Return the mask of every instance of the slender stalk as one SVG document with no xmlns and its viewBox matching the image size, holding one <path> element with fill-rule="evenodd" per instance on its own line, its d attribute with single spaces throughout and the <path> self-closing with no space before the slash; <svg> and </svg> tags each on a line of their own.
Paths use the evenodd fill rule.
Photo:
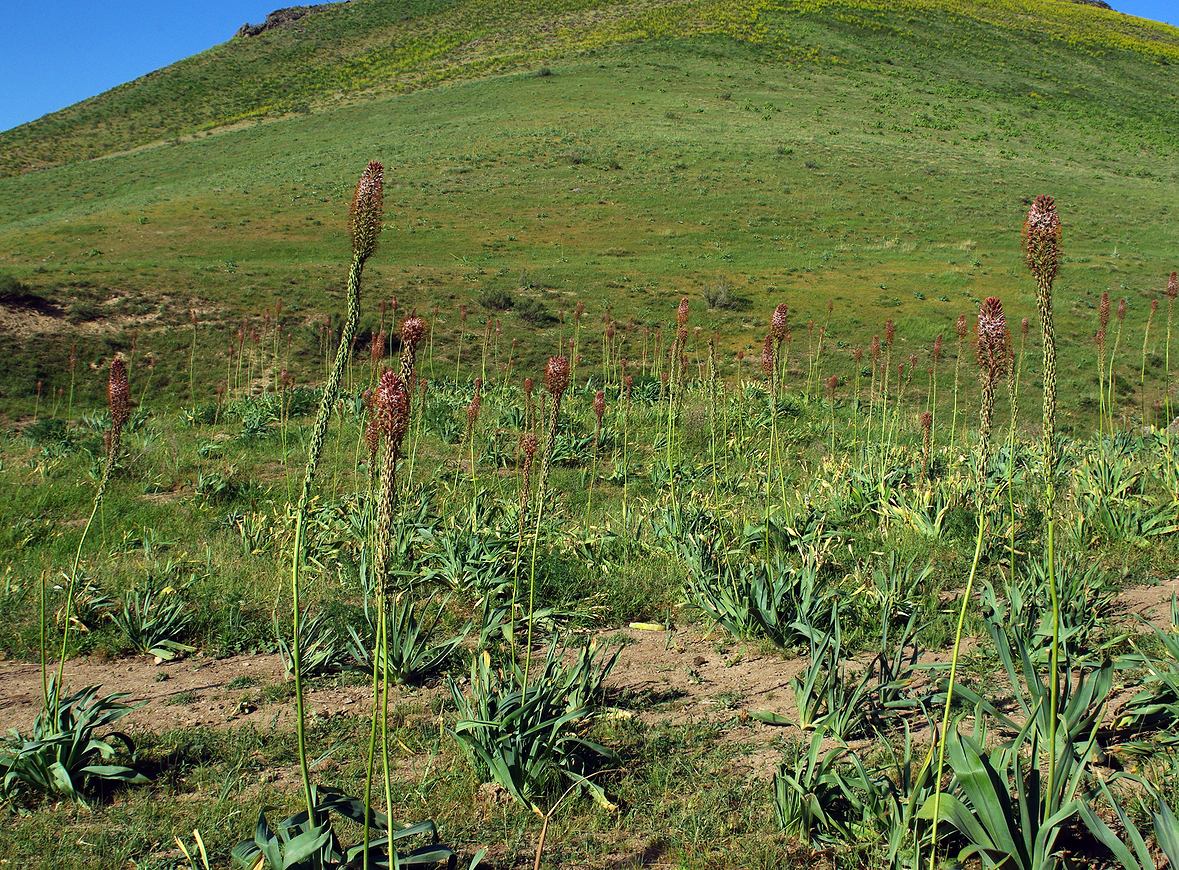
<svg viewBox="0 0 1179 870">
<path fill-rule="evenodd" d="M 1098 380 L 1099 414 L 1099 434 L 1104 436 L 1106 431 L 1106 425 L 1108 413 L 1106 403 L 1105 374 L 1105 352 L 1104 347 L 1105 335 L 1100 332 L 1096 340 L 1098 344 L 1097 366 Z"/>
<path fill-rule="evenodd" d="M 93 502 L 91 511 L 84 526 L 74 557 L 67 585 L 62 636 L 56 678 L 52 685 L 52 721 L 57 721 L 65 661 L 67 657 L 72 615 L 72 607 L 75 596 L 82 551 L 96 516 L 104 498 L 116 456 L 113 448 L 108 454 L 102 475 Z"/>
<path fill-rule="evenodd" d="M 1165 422 L 1168 430 L 1173 419 L 1171 408 L 1171 371 L 1169 359 L 1170 355 L 1174 301 L 1174 297 L 1169 297 L 1168 304 L 1165 351 L 1165 398 L 1166 418 Z"/>
<path fill-rule="evenodd" d="M 49 709 L 49 698 L 47 668 L 47 635 L 46 592 L 47 578 L 43 571 L 39 583 L 39 643 L 41 680 L 43 695 L 43 709 Z"/>
<path fill-rule="evenodd" d="M 628 514 L 629 438 L 628 422 L 630 405 L 630 391 L 628 387 L 625 397 L 622 412 L 623 447 L 622 460 L 623 487 L 622 508 L 622 519 L 624 531 L 628 528 Z"/>
<path fill-rule="evenodd" d="M 195 358 L 197 342 L 197 321 L 195 315 L 192 318 L 192 337 L 190 349 L 189 381 L 190 395 L 190 404 L 195 410 L 195 393 L 194 376 Z"/>
<path fill-rule="evenodd" d="M 1016 569 L 1016 519 L 1013 486 L 1015 463 L 1015 452 L 1018 411 L 1019 388 L 1023 369 L 1026 338 L 1026 332 L 1021 332 L 1021 338 L 1017 360 L 1012 372 L 1010 399 L 1010 422 L 1008 442 L 1008 470 L 1007 485 L 1010 525 L 1009 533 L 1010 555 L 1010 576 L 1014 577 Z"/>
<path fill-rule="evenodd" d="M 957 423 L 958 416 L 960 371 L 963 347 L 963 335 L 960 331 L 955 362 L 953 389 L 951 443 L 951 455 L 956 447 Z"/>
<path fill-rule="evenodd" d="M 1145 388 L 1145 376 L 1147 353 L 1150 331 L 1154 315 L 1157 308 L 1157 300 L 1154 300 L 1151 305 L 1145 327 L 1142 348 L 1140 378 L 1140 390 L 1141 412 L 1143 425 L 1147 425 L 1147 396 Z"/>
<path fill-rule="evenodd" d="M 1123 320 L 1120 312 L 1117 321 L 1117 325 L 1112 349 L 1109 361 L 1107 381 L 1108 398 L 1106 403 L 1108 412 L 1110 416 L 1110 428 L 1112 436 L 1114 429 L 1114 411 L 1115 389 L 1115 371 L 1117 355 L 1122 332 Z"/>
<path fill-rule="evenodd" d="M 668 473 L 670 492 L 670 499 L 673 509 L 677 504 L 675 486 L 675 470 L 673 465 L 672 448 L 674 437 L 675 398 L 675 387 L 678 377 L 677 352 L 677 345 L 673 343 L 671 358 L 669 362 L 669 374 L 667 394 L 668 402 L 666 425 L 665 457 Z"/>
<path fill-rule="evenodd" d="M 946 742 L 953 696 L 958 669 L 962 637 L 967 610 L 971 599 L 973 585 L 981 556 L 988 507 L 980 496 L 978 523 L 974 553 L 966 587 L 963 591 L 956 625 L 955 640 L 952 651 L 946 700 L 942 714 L 934 782 L 935 784 L 930 847 L 931 852 L 930 863 L 931 870 L 936 867 L 936 852 L 938 828 L 939 823 Z"/>
<path fill-rule="evenodd" d="M 359 320 L 359 298 L 360 278 L 363 262 L 357 258 L 353 263 L 349 278 L 349 310 L 334 364 L 324 387 L 311 438 L 305 475 L 296 511 L 296 520 L 290 572 L 290 588 L 292 599 L 292 664 L 294 675 L 296 710 L 296 738 L 305 799 L 310 819 L 314 820 L 315 812 L 306 753 L 305 714 L 300 669 L 301 577 L 305 540 L 305 528 L 315 474 L 321 457 L 327 429 L 346 362 L 346 356 Z"/>
<path fill-rule="evenodd" d="M 393 836 L 391 776 L 389 756 L 389 732 L 388 728 L 389 710 L 389 675 L 387 666 L 382 668 L 381 691 L 381 730 L 383 782 L 385 797 L 388 851 L 391 857 L 395 850 Z M 382 645 L 383 650 L 388 650 L 388 608 L 386 603 L 380 614 Z M 389 863 L 396 867 L 396 858 Z"/>
<path fill-rule="evenodd" d="M 378 668 L 384 654 L 380 632 L 380 617 L 378 613 L 378 627 L 374 635 L 372 682 L 372 703 L 369 742 L 366 765 L 366 775 L 364 796 L 365 818 L 363 829 L 363 867 L 368 870 L 369 866 L 371 837 L 370 828 L 370 809 L 372 805 L 372 787 L 375 768 L 375 757 L 378 727 L 378 711 L 379 681 Z"/>
</svg>

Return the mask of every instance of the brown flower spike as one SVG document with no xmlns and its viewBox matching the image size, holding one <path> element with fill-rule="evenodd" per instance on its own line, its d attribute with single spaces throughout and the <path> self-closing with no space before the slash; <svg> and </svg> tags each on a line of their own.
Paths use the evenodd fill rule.
<svg viewBox="0 0 1179 870">
<path fill-rule="evenodd" d="M 789 310 L 786 303 L 779 303 L 776 307 L 772 315 L 771 320 L 770 333 L 776 342 L 780 344 L 784 340 L 788 324 L 788 318 Z"/>
<path fill-rule="evenodd" d="M 1051 284 L 1057 275 L 1061 253 L 1062 228 L 1053 197 L 1045 195 L 1038 195 L 1029 210 L 1023 229 L 1023 235 L 1026 263 L 1038 282 L 1046 286 Z"/>
<path fill-rule="evenodd" d="M 381 434 L 390 440 L 395 449 L 399 446 L 408 426 L 409 414 L 409 395 L 404 381 L 399 374 L 386 368 L 381 375 L 374 400 L 375 410 L 374 419 Z"/>
<path fill-rule="evenodd" d="M 111 415 L 113 429 L 120 433 L 129 417 L 130 407 L 130 394 L 128 376 L 125 362 L 120 357 L 116 357 L 111 361 L 107 388 L 108 402 Z"/>
<path fill-rule="evenodd" d="M 544 377 L 546 390 L 558 401 L 567 389 L 569 380 L 569 362 L 567 357 L 561 356 L 553 356 L 548 359 Z"/>
<path fill-rule="evenodd" d="M 977 323 L 977 353 L 982 383 L 982 399 L 980 409 L 980 427 L 979 440 L 981 459 L 979 466 L 979 474 L 984 475 L 990 455 L 990 440 L 995 400 L 996 384 L 1006 371 L 1008 359 L 1008 330 L 1001 300 L 996 297 L 987 297 L 980 305 Z"/>
<path fill-rule="evenodd" d="M 383 168 L 381 163 L 374 161 L 369 163 L 357 183 L 350 211 L 354 258 L 364 261 L 374 252 L 383 221 Z"/>
<path fill-rule="evenodd" d="M 775 364 L 774 336 L 768 333 L 764 340 L 761 356 L 761 364 L 762 370 L 766 377 L 772 380 Z"/>
<path fill-rule="evenodd" d="M 977 326 L 978 345 L 977 350 L 979 364 L 983 371 L 985 377 L 1002 375 L 1006 371 L 1007 357 L 1007 326 L 1001 300 L 996 297 L 987 297 L 980 305 Z"/>
</svg>

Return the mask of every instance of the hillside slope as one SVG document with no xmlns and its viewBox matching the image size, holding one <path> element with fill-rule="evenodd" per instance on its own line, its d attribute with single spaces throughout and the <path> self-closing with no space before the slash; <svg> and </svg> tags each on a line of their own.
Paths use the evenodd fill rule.
<svg viewBox="0 0 1179 870">
<path fill-rule="evenodd" d="M 747 39 L 712 33 L 652 38 L 551 58 L 543 52 L 521 56 L 528 71 L 484 77 L 336 106 L 116 156 L 0 178 L 0 270 L 31 288 L 32 301 L 0 305 L 3 409 L 23 407 L 37 382 L 61 386 L 71 340 L 88 363 L 133 343 L 161 360 L 151 388 L 186 394 L 190 307 L 202 322 L 198 377 L 208 395 L 225 372 L 223 350 L 245 318 L 249 326 L 280 301 L 294 369 L 313 370 L 320 317 L 339 308 L 349 188 L 368 159 L 384 160 L 389 184 L 387 228 L 366 289 L 366 328 L 376 325 L 376 300 L 391 298 L 438 315 L 440 336 L 454 335 L 456 302 L 474 303 L 474 329 L 486 315 L 502 319 L 504 343 L 519 337 L 519 366 L 552 351 L 561 327 L 552 321 L 582 299 L 592 319 L 606 312 L 644 325 L 664 323 L 682 293 L 694 299 L 693 323 L 718 332 L 728 350 L 755 347 L 767 305 L 789 301 L 800 333 L 834 301 L 834 354 L 867 342 L 886 316 L 900 321 L 902 348 L 920 351 L 983 294 L 1001 294 L 1015 318 L 1034 312 L 1017 245 L 1028 195 L 1056 193 L 1066 222 L 1067 257 L 1059 294 L 1066 404 L 1075 405 L 1092 374 L 1093 305 L 1105 289 L 1131 303 L 1122 349 L 1141 347 L 1144 314 L 1179 252 L 1173 205 L 1179 194 L 1179 66 L 1165 61 L 1176 31 L 1162 28 L 1154 45 L 1140 35 L 1156 30 L 1099 10 L 1043 0 L 1057 23 L 1115 21 L 1099 51 L 1092 38 L 1051 39 L 1012 3 L 971 4 L 972 15 L 921 12 L 935 3 L 913 1 L 897 12 L 880 3 L 722 4 L 731 14 L 713 30 L 745 28 Z M 740 301 L 736 307 L 705 310 L 701 291 L 724 283 Z M 675 20 L 675 8 L 625 3 L 610 8 Z M 512 311 L 477 305 L 502 291 L 519 303 Z M 385 7 L 357 0 L 355 15 Z"/>
<path fill-rule="evenodd" d="M 814 41 L 799 20 L 815 14 L 851 26 L 889 29 L 919 41 L 925 25 L 947 17 L 1010 31 L 1013 37 L 1037 41 L 1046 62 L 1057 43 L 1092 53 L 1130 52 L 1148 63 L 1179 63 L 1179 29 L 1064 0 L 662 0 L 353 0 L 252 38 L 238 38 L 96 97 L 0 135 L 0 174 L 9 174 L 112 153 L 254 119 L 310 110 L 346 100 L 517 68 L 596 48 L 650 39 L 708 34 L 723 35 L 771 49 L 776 59 L 840 59 L 834 46 Z"/>
</svg>

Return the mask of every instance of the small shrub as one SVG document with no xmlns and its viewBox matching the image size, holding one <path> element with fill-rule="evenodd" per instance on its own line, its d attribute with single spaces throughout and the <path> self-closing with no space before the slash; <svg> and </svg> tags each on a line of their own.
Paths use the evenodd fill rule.
<svg viewBox="0 0 1179 870">
<path fill-rule="evenodd" d="M 725 280 L 704 289 L 702 294 L 705 302 L 710 309 L 734 310 L 746 307 L 747 302 L 736 295 L 731 285 Z"/>
<path fill-rule="evenodd" d="M 536 300 L 525 298 L 515 304 L 514 309 L 521 319 L 532 325 L 540 327 L 551 325 L 557 322 L 557 318 L 546 309 L 543 304 Z"/>
<path fill-rule="evenodd" d="M 507 290 L 500 288 L 485 288 L 478 298 L 479 304 L 485 308 L 496 311 L 504 311 L 512 309 L 515 304 L 515 300 L 512 294 Z"/>
</svg>

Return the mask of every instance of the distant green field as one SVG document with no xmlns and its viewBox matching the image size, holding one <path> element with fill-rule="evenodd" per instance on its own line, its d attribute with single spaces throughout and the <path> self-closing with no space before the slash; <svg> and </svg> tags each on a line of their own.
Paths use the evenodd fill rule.
<svg viewBox="0 0 1179 870">
<path fill-rule="evenodd" d="M 1065 217 L 1067 260 L 1059 288 L 1066 386 L 1092 379 L 1093 308 L 1102 290 L 1129 299 L 1124 381 L 1136 373 L 1145 310 L 1177 258 L 1171 214 L 1179 185 L 1179 74 L 1166 55 L 1178 44 L 1174 29 L 1046 0 L 1036 28 L 1006 3 L 976 4 L 967 16 L 922 2 L 891 13 L 864 3 L 619 5 L 599 19 L 600 34 L 626 10 L 665 22 L 690 14 L 727 24 L 698 30 L 737 31 L 736 18 L 753 23 L 743 39 L 708 32 L 588 49 L 552 61 L 546 50 L 518 59 L 523 71 L 342 105 L 110 157 L 0 179 L 0 269 L 59 307 L 30 330 L 3 330 L 0 400 L 10 414 L 27 408 L 37 380 L 61 387 L 69 342 L 78 341 L 84 363 L 135 343 L 161 360 L 153 389 L 187 393 L 188 309 L 201 312 L 198 386 L 208 396 L 224 366 L 224 344 L 241 322 L 281 302 L 295 370 L 312 370 L 319 313 L 336 310 L 346 252 L 345 209 L 349 186 L 367 159 L 385 161 L 389 183 L 387 230 L 372 270 L 366 323 L 375 323 L 377 299 L 393 296 L 428 313 L 437 305 L 444 333 L 457 325 L 456 302 L 472 303 L 471 331 L 481 331 L 486 310 L 474 302 L 488 290 L 505 290 L 556 317 L 584 300 L 592 324 L 608 309 L 622 323 L 667 324 L 680 294 L 696 302 L 693 322 L 718 331 L 727 350 L 756 347 L 773 302 L 790 302 L 796 335 L 833 300 L 831 335 L 841 357 L 895 318 L 904 350 L 921 350 L 982 295 L 999 294 L 1016 317 L 1031 313 L 1031 289 L 1019 255 L 1019 229 L 1029 195 L 1053 192 Z M 530 364 L 555 348 L 560 327 L 516 310 L 495 312 Z M 133 95 L 165 112 L 186 110 L 183 94 L 153 94 L 149 80 L 102 98 L 112 129 L 135 114 L 117 102 Z M 235 41 L 188 62 L 204 64 L 295 38 L 280 30 L 242 47 Z M 724 283 L 745 307 L 704 311 L 703 290 Z M 4 135 L 5 152 L 41 128 L 35 125 Z M 357 2 L 344 16 L 376 15 L 386 4 Z M 338 24 L 336 10 L 308 19 L 307 27 Z M 454 22 L 439 11 L 412 21 Z M 157 76 L 175 83 L 184 63 Z"/>
</svg>

